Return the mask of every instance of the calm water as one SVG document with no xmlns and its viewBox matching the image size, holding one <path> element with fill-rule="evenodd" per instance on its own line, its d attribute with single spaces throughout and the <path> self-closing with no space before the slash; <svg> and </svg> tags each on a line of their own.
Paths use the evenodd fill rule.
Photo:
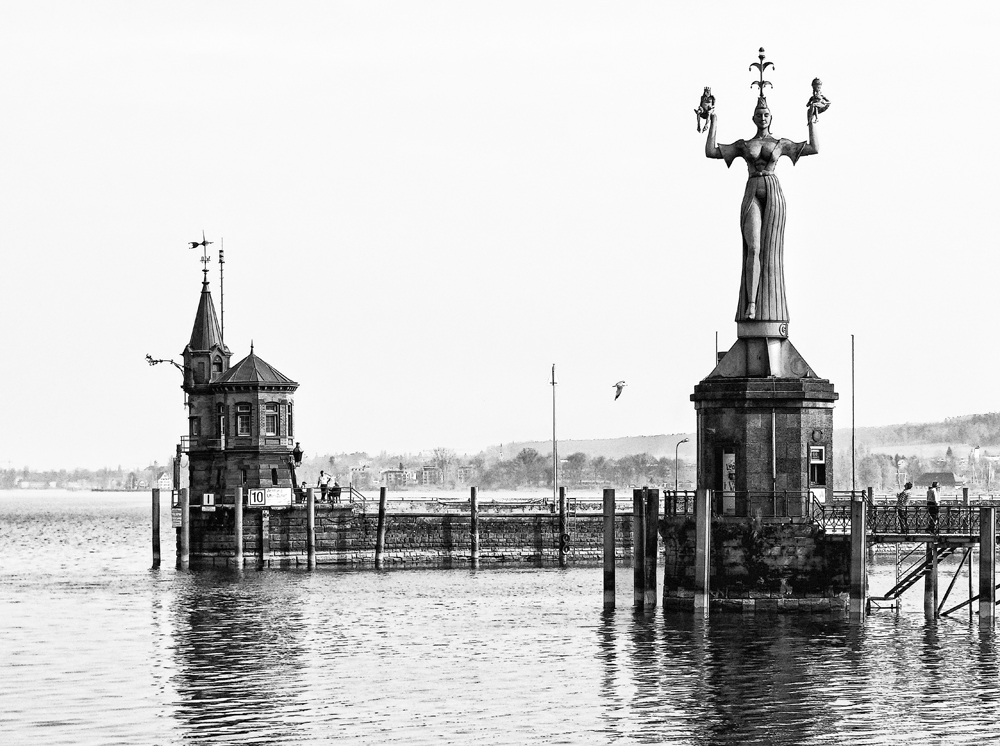
<svg viewBox="0 0 1000 746">
<path fill-rule="evenodd" d="M 618 571 L 620 611 L 601 612 L 601 568 L 521 570 L 264 571 L 175 571 L 171 530 L 164 529 L 164 568 L 151 571 L 148 495 L 0 493 L 0 742 L 7 744 L 255 744 L 340 742 L 362 744 L 734 744 L 981 743 L 993 741 L 1000 717 L 1000 662 L 995 635 L 969 623 L 967 615 L 930 624 L 923 619 L 919 587 L 911 592 L 901 613 L 881 612 L 861 626 L 836 619 L 716 615 L 706 624 L 685 615 L 632 613 L 629 569 Z M 871 583 L 875 592 L 888 588 L 893 570 L 883 561 Z M 963 576 L 952 596 L 967 587 Z"/>
</svg>

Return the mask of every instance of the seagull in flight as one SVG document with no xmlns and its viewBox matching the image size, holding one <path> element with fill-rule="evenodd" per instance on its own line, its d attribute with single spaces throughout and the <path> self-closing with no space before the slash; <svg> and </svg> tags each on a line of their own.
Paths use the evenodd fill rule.
<svg viewBox="0 0 1000 746">
<path fill-rule="evenodd" d="M 621 394 L 627 383 L 623 380 L 622 380 L 613 385 L 616 389 L 615 400 L 617 400 Z"/>
</svg>

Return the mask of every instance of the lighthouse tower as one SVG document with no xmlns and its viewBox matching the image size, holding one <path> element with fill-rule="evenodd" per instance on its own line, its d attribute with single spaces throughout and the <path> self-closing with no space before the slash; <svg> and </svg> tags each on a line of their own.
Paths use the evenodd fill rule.
<svg viewBox="0 0 1000 746">
<path fill-rule="evenodd" d="M 215 494 L 217 503 L 232 503 L 236 488 L 292 488 L 295 482 L 291 462 L 293 444 L 293 394 L 299 385 L 258 357 L 251 344 L 250 354 L 234 365 L 230 364 L 232 354 L 224 342 L 206 276 L 203 284 L 190 341 L 184 349 L 184 389 L 188 396 L 188 434 L 182 442 L 189 457 L 191 504 L 200 504 L 205 493 Z"/>
</svg>

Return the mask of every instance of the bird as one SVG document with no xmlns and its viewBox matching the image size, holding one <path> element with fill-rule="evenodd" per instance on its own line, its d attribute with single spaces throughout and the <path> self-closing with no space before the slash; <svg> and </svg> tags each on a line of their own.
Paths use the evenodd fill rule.
<svg viewBox="0 0 1000 746">
<path fill-rule="evenodd" d="M 617 382 L 614 386 L 616 389 L 615 400 L 617 400 L 622 393 L 623 389 L 626 385 L 626 382 L 624 380 Z"/>
</svg>

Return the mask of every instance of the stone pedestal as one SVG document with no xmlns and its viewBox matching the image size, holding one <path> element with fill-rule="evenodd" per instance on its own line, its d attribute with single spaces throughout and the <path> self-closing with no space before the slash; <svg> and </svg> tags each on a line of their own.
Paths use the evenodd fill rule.
<svg viewBox="0 0 1000 746">
<path fill-rule="evenodd" d="M 716 491 L 716 514 L 748 515 L 748 500 L 765 515 L 804 515 L 808 509 L 808 492 L 821 499 L 833 496 L 833 408 L 838 396 L 829 380 L 819 378 L 786 338 L 740 338 L 708 377 L 699 383 L 691 397 L 697 412 L 698 454 L 698 487 Z"/>
</svg>

